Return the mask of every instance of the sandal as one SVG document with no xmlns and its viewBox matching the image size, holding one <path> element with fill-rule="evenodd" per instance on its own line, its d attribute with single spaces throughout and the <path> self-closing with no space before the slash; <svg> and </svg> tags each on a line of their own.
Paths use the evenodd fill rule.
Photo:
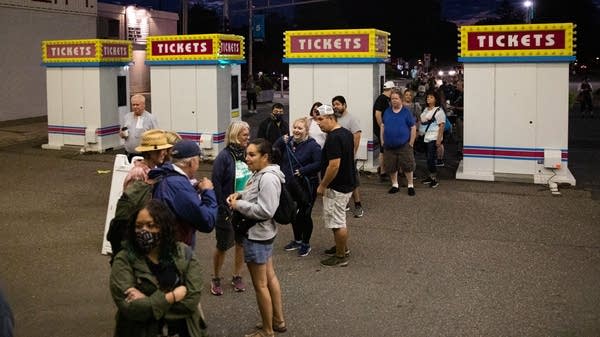
<svg viewBox="0 0 600 337">
<path fill-rule="evenodd" d="M 273 319 L 273 330 L 276 332 L 282 333 L 287 331 L 287 327 L 286 326 L 285 321 L 277 322 L 275 321 L 277 320 Z M 263 327 L 263 325 L 261 321 L 254 326 L 258 329 L 262 329 Z"/>
</svg>

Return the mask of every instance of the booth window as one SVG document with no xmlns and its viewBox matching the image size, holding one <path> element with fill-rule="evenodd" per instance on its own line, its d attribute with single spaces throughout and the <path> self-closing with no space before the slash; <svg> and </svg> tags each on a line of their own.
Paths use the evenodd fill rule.
<svg viewBox="0 0 600 337">
<path fill-rule="evenodd" d="M 118 105 L 119 107 L 128 105 L 127 104 L 127 93 L 126 80 L 126 76 L 118 76 L 117 79 L 118 100 Z"/>
<path fill-rule="evenodd" d="M 239 108 L 239 95 L 238 76 L 236 75 L 231 77 L 231 110 L 234 110 Z"/>
</svg>

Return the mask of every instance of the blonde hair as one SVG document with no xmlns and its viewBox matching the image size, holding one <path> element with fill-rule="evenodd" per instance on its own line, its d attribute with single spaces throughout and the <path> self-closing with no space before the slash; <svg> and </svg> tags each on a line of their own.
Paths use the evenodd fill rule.
<svg viewBox="0 0 600 337">
<path fill-rule="evenodd" d="M 227 129 L 225 139 L 225 145 L 227 146 L 231 144 L 237 144 L 239 145 L 240 143 L 238 139 L 239 134 L 244 130 L 242 129 L 246 129 L 250 130 L 250 127 L 248 123 L 243 121 L 234 121 L 232 122 L 231 122 Z"/>
<path fill-rule="evenodd" d="M 306 117 L 300 117 L 293 122 L 292 127 L 297 123 L 301 123 L 304 124 L 304 127 L 307 132 L 308 132 L 309 125 L 308 124 L 308 118 Z"/>
</svg>

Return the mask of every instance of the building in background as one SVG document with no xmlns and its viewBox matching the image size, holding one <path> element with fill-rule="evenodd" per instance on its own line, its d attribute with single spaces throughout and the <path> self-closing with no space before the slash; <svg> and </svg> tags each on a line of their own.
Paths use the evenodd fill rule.
<svg viewBox="0 0 600 337">
<path fill-rule="evenodd" d="M 4 46 L 0 50 L 0 75 L 3 80 L 0 84 L 0 121 L 43 116 L 47 115 L 47 106 L 45 68 L 41 64 L 41 41 L 48 40 L 84 39 L 94 38 L 127 39 L 134 41 L 134 60 L 130 68 L 130 77 L 131 93 L 149 93 L 150 84 L 148 68 L 144 65 L 145 55 L 145 38 L 149 35 L 177 35 L 178 13 L 148 9 L 139 7 L 100 3 L 96 0 L 0 0 L 0 43 Z"/>
</svg>

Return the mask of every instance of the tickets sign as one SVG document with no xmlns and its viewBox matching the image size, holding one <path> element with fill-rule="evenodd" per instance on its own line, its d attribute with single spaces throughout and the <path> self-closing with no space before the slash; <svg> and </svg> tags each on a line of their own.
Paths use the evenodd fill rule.
<svg viewBox="0 0 600 337">
<path fill-rule="evenodd" d="M 158 61 L 163 62 L 202 61 L 235 60 L 244 60 L 244 38 L 240 36 L 223 34 L 204 34 L 202 35 L 183 35 L 161 36 L 152 36 L 148 37 L 146 46 L 147 50 L 147 54 L 146 58 L 150 63 Z"/>
<path fill-rule="evenodd" d="M 90 39 L 84 39 L 82 40 L 50 40 L 42 42 L 42 56 L 43 62 L 47 64 L 60 63 L 104 63 L 108 62 L 127 63 L 131 61 L 132 57 L 132 46 L 131 41 Z"/>
<path fill-rule="evenodd" d="M 461 26 L 460 31 L 460 51 L 459 56 L 463 62 L 468 62 L 472 58 L 482 61 L 486 58 L 505 58 L 512 59 L 534 58 L 543 62 L 545 57 L 549 60 L 569 60 L 574 57 L 573 44 L 574 25 L 570 23 L 557 23 L 553 24 L 500 25 L 490 26 Z"/>
<path fill-rule="evenodd" d="M 389 33 L 374 29 L 356 29 L 352 30 L 328 30 L 306 31 L 289 31 L 285 32 L 285 57 L 288 61 L 292 59 L 385 59 L 389 57 Z"/>
</svg>

